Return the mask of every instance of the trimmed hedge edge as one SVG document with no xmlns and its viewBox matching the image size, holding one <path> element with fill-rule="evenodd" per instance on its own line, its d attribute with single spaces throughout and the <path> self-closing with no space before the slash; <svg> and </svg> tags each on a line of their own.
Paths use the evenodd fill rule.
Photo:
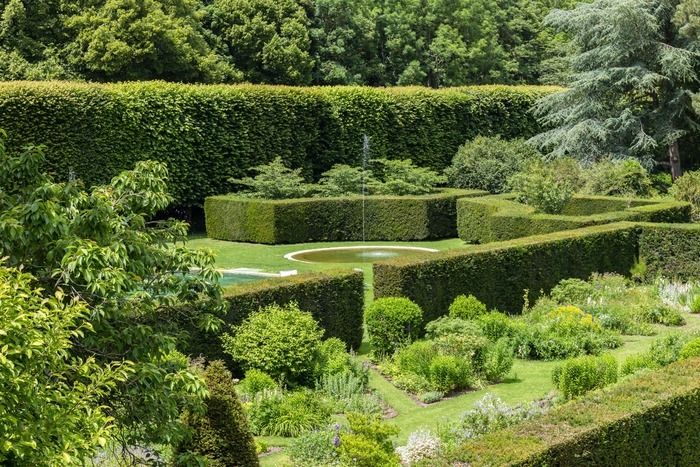
<svg viewBox="0 0 700 467">
<path fill-rule="evenodd" d="M 515 426 L 465 443 L 434 465 L 455 465 L 454 462 L 464 462 L 473 467 L 502 465 L 517 466 L 584 466 L 699 465 L 698 449 L 700 437 L 700 357 L 677 362 L 659 370 L 643 373 L 613 386 L 587 394 L 581 398 L 556 408 L 549 413 Z"/>
<path fill-rule="evenodd" d="M 378 195 L 363 197 L 306 198 L 283 200 L 269 200 L 227 195 L 208 197 L 205 202 L 205 212 L 207 235 L 211 238 L 232 241 L 273 244 L 298 243 L 326 241 L 413 241 L 457 237 L 456 200 L 465 197 L 483 196 L 485 192 L 477 190 L 444 189 L 434 194 L 419 196 L 388 196 Z"/>
<path fill-rule="evenodd" d="M 600 196 L 575 196 L 566 206 L 563 213 L 554 215 L 535 212 L 534 208 L 516 201 L 513 194 L 459 200 L 457 204 L 457 218 L 459 237 L 470 243 L 485 243 L 543 234 L 553 232 L 622 221 L 642 221 L 676 223 L 689 222 L 691 218 L 691 207 L 689 203 L 665 199 L 624 198 Z"/>
</svg>

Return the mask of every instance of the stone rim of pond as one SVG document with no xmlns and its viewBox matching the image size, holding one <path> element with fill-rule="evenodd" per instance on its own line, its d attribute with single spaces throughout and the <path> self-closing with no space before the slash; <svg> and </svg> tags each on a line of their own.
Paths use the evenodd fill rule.
<svg viewBox="0 0 700 467">
<path fill-rule="evenodd" d="M 409 251 L 417 253 L 435 253 L 440 250 L 424 247 L 402 246 L 361 245 L 356 245 L 354 246 L 330 247 L 302 250 L 291 252 L 284 255 L 284 258 L 291 261 L 299 262 L 309 264 L 332 264 L 332 261 L 310 261 L 296 258 L 296 256 L 312 253 L 317 253 L 347 250 L 386 250 Z M 359 261 L 359 260 L 354 263 L 372 262 L 373 261 Z M 378 261 L 391 258 L 377 258 L 376 261 Z M 343 261 L 346 263 L 353 263 L 350 261 Z M 344 262 L 336 262 L 340 264 Z"/>
</svg>

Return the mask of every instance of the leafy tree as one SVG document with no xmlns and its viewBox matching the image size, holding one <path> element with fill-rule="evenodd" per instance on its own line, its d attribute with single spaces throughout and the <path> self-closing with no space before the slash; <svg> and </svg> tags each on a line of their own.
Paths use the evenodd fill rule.
<svg viewBox="0 0 700 467">
<path fill-rule="evenodd" d="M 66 26 L 77 33 L 75 38 L 67 47 L 66 53 L 71 64 L 88 76 L 100 80 L 129 80 L 162 79 L 182 81 L 222 82 L 240 80 L 242 75 L 215 53 L 206 41 L 201 21 L 203 14 L 198 0 L 106 0 L 99 5 L 80 8 L 76 14 L 67 18 Z"/>
<path fill-rule="evenodd" d="M 246 80 L 257 83 L 298 84 L 310 84 L 313 59 L 310 53 L 309 19 L 305 10 L 296 0 L 214 0 L 209 10 L 212 31 L 221 38 L 236 67 L 242 71 Z"/>
<path fill-rule="evenodd" d="M 89 320 L 89 309 L 84 303 L 69 300 L 61 289 L 49 294 L 36 287 L 33 276 L 15 269 L 0 265 L 0 379 L 0 462 L 4 465 L 77 465 L 86 457 L 92 455 L 97 447 L 105 444 L 113 427 L 112 420 L 101 404 L 102 399 L 118 384 L 126 380 L 133 370 L 130 362 L 102 365 L 93 358 L 79 358 L 73 355 L 74 341 L 92 332 Z"/>
<path fill-rule="evenodd" d="M 103 368 L 132 362 L 132 371 L 124 382 L 114 385 L 100 401 L 107 415 L 114 418 L 116 428 L 112 435 L 120 442 L 131 444 L 170 444 L 185 433 L 179 418 L 182 408 L 200 406 L 207 390 L 201 380 L 189 371 L 187 359 L 175 350 L 184 325 L 214 330 L 220 321 L 216 316 L 221 310 L 221 293 L 211 253 L 191 250 L 177 243 L 186 240 L 187 225 L 178 221 L 151 221 L 152 217 L 167 206 L 171 199 L 166 190 L 167 169 L 157 162 L 139 162 L 133 171 L 124 172 L 113 179 L 109 185 L 83 189 L 79 182 L 56 183 L 40 170 L 45 157 L 41 148 L 31 147 L 16 155 L 8 155 L 0 144 L 0 257 L 5 257 L 9 266 L 22 268 L 36 277 L 37 284 L 51 297 L 56 290 L 64 290 L 64 303 L 79 299 L 87 309 L 89 324 L 95 332 L 72 336 L 75 343 L 74 355 L 86 361 L 94 361 Z"/>
<path fill-rule="evenodd" d="M 230 179 L 232 183 L 249 187 L 249 191 L 244 191 L 243 194 L 252 197 L 267 199 L 279 199 L 298 198 L 306 196 L 311 192 L 312 186 L 306 183 L 301 173 L 302 169 L 291 169 L 286 166 L 280 157 L 274 158 L 274 160 L 267 164 L 256 166 L 251 169 L 258 173 L 254 178 L 248 177 L 240 179 Z"/>
<path fill-rule="evenodd" d="M 581 4 L 571 11 L 555 10 L 547 18 L 548 23 L 569 35 L 579 50 L 571 58 L 572 77 L 567 90 L 544 98 L 538 104 L 536 111 L 542 124 L 551 128 L 531 140 L 554 156 L 571 155 L 588 162 L 610 156 L 615 158 L 636 157 L 649 165 L 658 149 L 666 148 L 674 177 L 679 176 L 681 169 L 678 140 L 689 131 L 697 128 L 697 116 L 692 107 L 692 94 L 697 88 L 699 80 L 696 72 L 700 56 L 688 47 L 688 41 L 673 22 L 679 2 L 674 0 L 597 0 L 590 4 Z"/>
</svg>

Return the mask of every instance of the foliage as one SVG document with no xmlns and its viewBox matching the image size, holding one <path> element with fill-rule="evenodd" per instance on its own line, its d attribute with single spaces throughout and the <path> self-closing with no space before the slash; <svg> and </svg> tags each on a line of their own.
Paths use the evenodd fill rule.
<svg viewBox="0 0 700 467">
<path fill-rule="evenodd" d="M 133 371 L 131 363 L 102 364 L 93 358 L 79 358 L 75 356 L 75 340 L 82 338 L 93 330 L 89 320 L 89 309 L 83 302 L 69 300 L 60 289 L 51 294 L 44 294 L 30 274 L 0 265 L 0 347 L 2 351 L 0 358 L 0 419 L 4 420 L 0 427 L 0 437 L 3 441 L 0 451 L 0 462 L 21 465 L 53 464 L 58 465 L 77 465 L 106 443 L 114 427 L 108 408 L 102 407 L 102 399 L 113 391 L 115 386 L 129 377 Z"/>
<path fill-rule="evenodd" d="M 270 244 L 315 242 L 322 241 L 360 241 L 364 240 L 413 241 L 455 237 L 456 233 L 456 203 L 459 198 L 479 195 L 483 192 L 467 190 L 443 190 L 432 195 L 410 196 L 375 195 L 364 197 L 354 196 L 284 200 L 256 200 L 234 195 L 208 197 L 205 202 L 205 210 L 207 233 L 209 237 L 230 241 L 249 242 Z M 300 219 L 308 219 L 303 223 Z"/>
<path fill-rule="evenodd" d="M 371 162 L 379 166 L 379 171 L 381 174 L 381 182 L 374 184 L 373 189 L 377 194 L 390 195 L 423 195 L 435 192 L 437 186 L 446 182 L 446 178 L 431 169 L 416 166 L 410 159 L 395 160 L 389 159 L 376 159 Z"/>
<path fill-rule="evenodd" d="M 451 166 L 446 169 L 445 173 L 451 186 L 458 188 L 468 188 L 484 190 L 493 193 L 502 193 L 508 190 L 507 181 L 511 176 L 519 172 L 530 161 L 541 157 L 538 151 L 521 139 L 507 140 L 497 137 L 478 136 L 460 147 L 453 159 Z"/>
<path fill-rule="evenodd" d="M 347 413 L 349 432 L 340 434 L 340 442 L 338 450 L 342 465 L 351 465 L 362 467 L 399 466 L 398 457 L 395 453 L 390 437 L 398 433 L 398 428 L 392 425 L 383 423 L 380 417 L 376 415 L 367 415 Z"/>
<path fill-rule="evenodd" d="M 692 463 L 696 456 L 694 448 L 700 438 L 697 431 L 688 427 L 696 427 L 694 419 L 700 400 L 698 389 L 700 385 L 697 375 L 700 370 L 700 360 L 691 358 L 656 371 L 650 371 L 612 386 L 604 391 L 598 391 L 552 409 L 547 414 L 481 437 L 466 441 L 437 461 L 447 466 L 462 461 L 475 467 L 510 464 L 559 465 L 633 465 L 644 464 L 663 465 Z"/>
<path fill-rule="evenodd" d="M 144 158 L 165 162 L 171 170 L 169 189 L 175 200 L 175 208 L 201 206 L 207 196 L 231 192 L 234 187 L 228 180 L 247 176 L 251 167 L 265 164 L 280 156 L 288 167 L 304 167 L 304 175 L 315 180 L 335 164 L 357 162 L 362 151 L 363 135 L 371 136 L 373 158 L 411 158 L 416 165 L 441 170 L 448 166 L 459 145 L 479 134 L 492 134 L 495 127 L 505 138 L 530 137 L 539 129 L 529 110 L 538 97 L 557 89 L 546 87 L 474 87 L 444 90 L 405 88 L 296 88 L 246 85 L 228 86 L 199 86 L 159 82 L 110 84 L 14 82 L 0 84 L 0 126 L 11 134 L 10 149 L 17 151 L 26 144 L 41 143 L 48 146 L 47 170 L 64 179 L 74 172 L 88 186 L 100 184 Z"/>
<path fill-rule="evenodd" d="M 282 160 L 279 156 L 268 164 L 256 166 L 251 169 L 258 173 L 254 178 L 248 177 L 241 179 L 231 179 L 231 183 L 250 187 L 249 190 L 242 193 L 244 195 L 256 198 L 269 199 L 279 199 L 302 198 L 308 195 L 312 189 L 310 185 L 306 184 L 301 174 L 301 169 L 291 169 L 287 167 Z"/>
<path fill-rule="evenodd" d="M 508 315 L 496 311 L 492 311 L 484 315 L 479 316 L 476 322 L 486 337 L 493 341 L 497 341 L 502 338 L 514 338 L 521 332 L 522 324 L 520 321 L 513 320 Z"/>
<path fill-rule="evenodd" d="M 626 274 L 637 259 L 637 230 L 628 224 L 597 226 L 514 240 L 506 242 L 436 253 L 420 258 L 401 258 L 374 264 L 374 294 L 376 298 L 395 296 L 405 296 L 419 304 L 424 311 L 425 320 L 429 321 L 447 313 L 449 306 L 458 295 L 473 294 L 489 307 L 513 313 L 519 313 L 523 307 L 525 289 L 528 301 L 534 302 L 540 290 L 548 291 L 564 278 L 585 277 L 596 271 L 606 271 Z M 659 264 L 675 264 L 684 252 L 670 252 L 667 256 L 658 258 Z M 668 227 L 668 242 L 684 233 L 673 227 Z M 651 244 L 643 257 L 654 250 Z M 503 281 L 504 273 L 510 280 Z M 645 224 L 643 231 L 650 227 Z"/>
<path fill-rule="evenodd" d="M 186 336 L 185 328 L 212 330 L 217 328 L 221 294 L 212 255 L 207 252 L 195 251 L 182 246 L 187 237 L 187 226 L 182 222 L 152 220 L 155 215 L 166 208 L 171 199 L 166 190 L 167 170 L 163 164 L 148 161 L 137 163 L 134 170 L 123 172 L 105 186 L 96 186 L 86 191 L 79 182 L 55 183 L 51 177 L 40 172 L 44 159 L 43 148 L 30 147 L 14 155 L 6 155 L 0 143 L 0 257 L 6 257 L 8 266 L 21 267 L 36 277 L 37 283 L 49 297 L 57 290 L 64 290 L 64 304 L 78 298 L 86 305 L 93 332 L 75 338 L 75 356 L 86 362 L 91 358 L 102 367 L 133 362 L 133 370 L 125 381 L 111 386 L 101 402 L 115 419 L 117 443 L 134 445 L 174 443 L 185 434 L 179 413 L 186 408 L 201 406 L 207 391 L 201 379 L 189 371 L 187 359 L 174 351 Z"/>
<path fill-rule="evenodd" d="M 258 369 L 252 368 L 245 372 L 245 378 L 237 385 L 237 390 L 250 399 L 260 392 L 267 390 L 274 390 L 278 388 L 278 386 L 274 379 L 266 373 Z"/>
<path fill-rule="evenodd" d="M 204 414 L 192 413 L 186 413 L 183 420 L 191 429 L 191 436 L 177 447 L 180 453 L 192 452 L 204 456 L 210 466 L 221 467 L 233 465 L 258 466 L 256 447 L 248 428 L 248 422 L 235 390 L 231 374 L 226 368 L 222 361 L 213 361 L 204 369 L 203 376 L 210 394 L 205 403 L 206 408 Z"/>
<path fill-rule="evenodd" d="M 597 0 L 581 3 L 572 10 L 553 10 L 547 18 L 547 24 L 570 36 L 577 51 L 569 58 L 573 72 L 564 92 L 545 98 L 538 103 L 535 113 L 547 130 L 531 140 L 554 157 L 569 155 L 589 162 L 608 157 L 618 158 L 635 157 L 649 165 L 658 149 L 673 149 L 678 140 L 697 125 L 697 117 L 692 106 L 692 94 L 699 81 L 696 72 L 698 56 L 673 21 L 674 11 L 679 2 L 635 0 Z M 679 164 L 672 152 L 671 164 Z"/>
<path fill-rule="evenodd" d="M 679 359 L 683 359 L 696 357 L 700 356 L 700 338 L 694 338 L 686 343 L 681 350 L 679 355 Z"/>
<path fill-rule="evenodd" d="M 447 316 L 443 316 L 435 320 L 428 322 L 425 327 L 426 334 L 425 334 L 428 339 L 433 339 L 454 334 L 480 334 L 478 324 L 472 321 L 456 317 Z"/>
<path fill-rule="evenodd" d="M 431 360 L 428 371 L 431 385 L 435 390 L 446 393 L 459 388 L 469 387 L 472 383 L 472 370 L 469 364 L 462 359 L 451 355 L 436 355 Z"/>
<path fill-rule="evenodd" d="M 669 191 L 674 198 L 680 201 L 688 202 L 692 205 L 693 211 L 693 220 L 700 221 L 700 171 L 688 171 L 675 180 Z"/>
<path fill-rule="evenodd" d="M 274 391 L 265 391 L 257 395 L 248 411 L 248 416 L 252 432 L 257 435 L 295 437 L 326 425 L 330 420 L 331 411 L 329 406 L 312 392 L 306 389 L 302 389 L 288 392 Z"/>
<path fill-rule="evenodd" d="M 460 295 L 453 301 L 449 308 L 449 316 L 452 318 L 457 318 L 467 320 L 474 320 L 487 313 L 488 311 L 485 305 L 475 297 L 472 295 Z"/>
<path fill-rule="evenodd" d="M 371 189 L 377 184 L 377 180 L 373 176 L 372 171 L 343 164 L 336 164 L 332 168 L 321 175 L 317 189 L 321 196 L 330 197 L 346 196 L 364 194 L 369 194 Z"/>
<path fill-rule="evenodd" d="M 323 331 L 310 313 L 300 310 L 296 303 L 289 303 L 283 306 L 277 305 L 267 306 L 251 314 L 239 325 L 231 328 L 232 334 L 222 334 L 223 348 L 236 361 L 240 362 L 245 369 L 257 369 L 263 371 L 276 380 L 294 384 L 308 383 L 313 375 L 316 354 L 319 348 Z"/>
<path fill-rule="evenodd" d="M 560 213 L 574 194 L 574 189 L 568 180 L 562 180 L 557 172 L 551 166 L 541 162 L 529 163 L 525 168 L 508 179 L 508 186 L 518 194 L 518 200 L 535 208 L 537 212 L 552 214 Z"/>
<path fill-rule="evenodd" d="M 612 355 L 606 354 L 599 356 L 584 356 L 567 360 L 555 368 L 552 374 L 552 378 L 555 385 L 561 392 L 565 399 L 572 399 L 580 396 L 592 390 L 601 388 L 616 382 L 618 377 L 618 363 Z"/>
<path fill-rule="evenodd" d="M 660 366 L 647 352 L 642 354 L 628 356 L 622 363 L 620 370 L 620 375 L 627 376 L 636 373 L 641 370 L 646 369 L 651 369 L 651 370 L 659 368 Z"/>
<path fill-rule="evenodd" d="M 402 465 L 409 466 L 413 465 L 418 462 L 429 460 L 435 457 L 440 453 L 442 446 L 440 439 L 429 431 L 423 430 L 410 433 L 406 445 L 396 448 L 396 452 L 400 457 Z"/>
<path fill-rule="evenodd" d="M 624 196 L 647 197 L 652 195 L 652 183 L 648 172 L 637 159 L 624 159 L 622 160 L 606 160 L 593 164 L 583 172 L 582 177 L 585 181 L 582 192 L 586 194 L 610 196 Z"/>
<path fill-rule="evenodd" d="M 679 281 L 695 280 L 700 278 L 700 263 L 696 260 L 700 252 L 700 239 L 697 225 L 672 226 L 668 225 L 645 225 L 639 239 L 639 256 L 644 259 L 647 266 L 647 273 L 649 277 L 662 276 L 672 278 Z"/>
<path fill-rule="evenodd" d="M 212 49 L 207 40 L 207 34 L 201 24 L 200 2 L 193 0 L 144 0 L 137 2 L 130 0 L 106 0 L 98 6 L 80 8 L 64 22 L 66 30 L 75 35 L 64 50 L 68 64 L 82 76 L 92 79 L 114 81 L 160 79 L 189 82 L 195 81 L 210 82 L 240 81 L 242 77 L 240 73 Z"/>
<path fill-rule="evenodd" d="M 417 338 L 422 330 L 423 318 L 423 313 L 420 307 L 407 298 L 393 297 L 376 299 L 365 309 L 365 323 L 372 351 L 379 356 L 391 355 L 399 346 L 409 343 Z"/>
<path fill-rule="evenodd" d="M 509 373 L 513 366 L 514 362 L 514 347 L 512 341 L 507 338 L 500 338 L 491 346 L 486 350 L 483 365 L 484 376 L 487 381 L 492 382 L 499 382 Z"/>
<path fill-rule="evenodd" d="M 553 404 L 550 398 L 534 401 L 529 404 L 519 404 L 511 407 L 492 393 L 488 393 L 476 402 L 473 408 L 463 413 L 458 420 L 441 427 L 440 434 L 441 439 L 449 446 L 455 446 L 469 439 L 480 437 L 488 433 L 508 427 L 545 413 L 551 408 Z"/>
<path fill-rule="evenodd" d="M 325 467 L 339 464 L 339 456 L 334 444 L 337 436 L 339 436 L 337 431 L 326 429 L 321 429 L 305 433 L 294 439 L 286 450 L 292 462 L 295 467 Z"/>
</svg>

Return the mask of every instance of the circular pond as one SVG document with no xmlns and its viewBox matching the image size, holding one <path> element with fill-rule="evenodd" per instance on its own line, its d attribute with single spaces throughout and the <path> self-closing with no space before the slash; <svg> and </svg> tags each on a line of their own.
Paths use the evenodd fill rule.
<svg viewBox="0 0 700 467">
<path fill-rule="evenodd" d="M 290 260 L 309 263 L 370 263 L 382 260 L 419 254 L 429 252 L 436 252 L 437 250 L 427 248 L 415 247 L 373 246 L 355 246 L 351 247 L 336 247 L 299 251 L 288 254 L 284 257 Z"/>
</svg>

